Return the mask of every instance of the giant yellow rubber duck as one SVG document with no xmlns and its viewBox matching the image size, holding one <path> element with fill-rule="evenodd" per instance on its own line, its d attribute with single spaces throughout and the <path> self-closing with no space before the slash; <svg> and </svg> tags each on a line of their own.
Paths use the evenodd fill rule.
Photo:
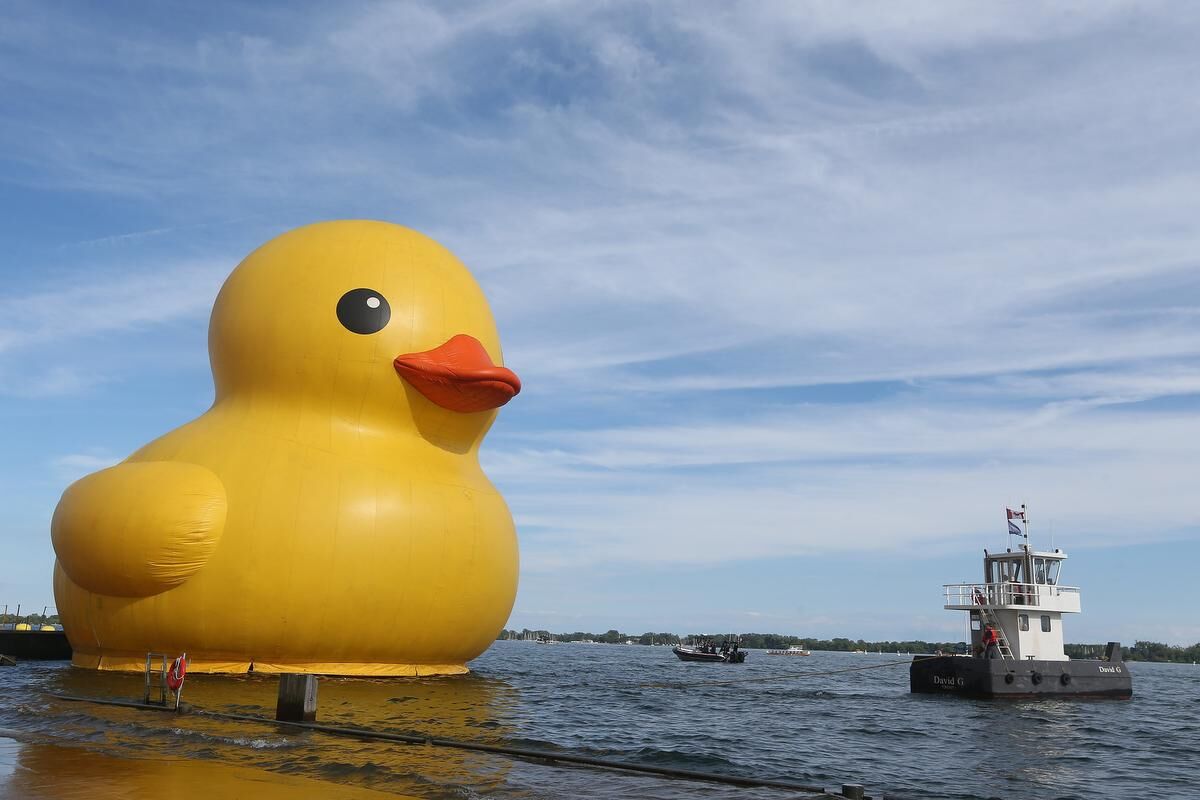
<svg viewBox="0 0 1200 800">
<path fill-rule="evenodd" d="M 465 267 L 445 248 L 413 230 L 372 220 L 313 224 L 279 236 L 249 255 L 226 280 L 212 311 L 208 338 L 216 401 L 205 414 L 145 446 L 120 464 L 85 477 L 66 489 L 52 519 L 56 601 L 78 667 L 142 671 L 147 651 L 189 654 L 189 670 L 213 672 L 303 672 L 350 675 L 426 675 L 459 673 L 494 640 L 511 611 L 517 584 L 517 545 L 511 514 L 478 464 L 478 448 L 501 406 L 521 389 L 517 375 L 503 367 L 495 322 L 480 288 Z"/>
</svg>

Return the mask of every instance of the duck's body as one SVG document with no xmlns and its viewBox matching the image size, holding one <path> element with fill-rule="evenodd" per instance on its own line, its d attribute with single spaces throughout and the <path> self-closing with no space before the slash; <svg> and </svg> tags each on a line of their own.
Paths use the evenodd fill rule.
<svg viewBox="0 0 1200 800">
<path fill-rule="evenodd" d="M 500 404 L 520 387 L 505 369 L 471 361 L 500 360 L 497 336 L 486 304 L 472 278 L 449 253 L 419 234 L 385 223 L 347 222 L 309 226 L 274 240 L 247 258 L 228 280 L 214 309 L 209 341 L 218 398 L 209 412 L 144 447 L 121 464 L 83 479 L 65 493 L 55 516 L 55 593 L 78 666 L 141 670 L 147 651 L 189 653 L 190 669 L 205 671 L 302 671 L 339 674 L 405 675 L 465 672 L 465 662 L 485 650 L 507 619 L 516 591 L 517 541 L 507 506 L 477 464 L 478 447 Z M 462 333 L 479 349 L 446 368 L 445 345 Z M 425 380 L 421 358 L 435 361 L 454 374 Z M 103 500 L 114 495 L 138 513 L 127 513 Z"/>
</svg>

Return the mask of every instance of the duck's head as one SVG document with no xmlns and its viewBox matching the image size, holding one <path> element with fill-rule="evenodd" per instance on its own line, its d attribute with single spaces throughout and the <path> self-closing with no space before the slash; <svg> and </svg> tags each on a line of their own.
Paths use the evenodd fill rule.
<svg viewBox="0 0 1200 800">
<path fill-rule="evenodd" d="M 309 225 L 281 235 L 258 248 L 235 269 L 222 288 L 212 311 L 209 339 L 217 402 L 239 399 L 258 407 L 303 410 L 302 416 L 329 414 L 334 429 L 362 433 L 412 425 L 437 443 L 457 449 L 477 443 L 494 418 L 496 409 L 518 393 L 521 381 L 502 365 L 495 322 L 478 284 L 452 253 L 424 235 L 394 224 L 372 221 L 337 221 Z"/>
</svg>

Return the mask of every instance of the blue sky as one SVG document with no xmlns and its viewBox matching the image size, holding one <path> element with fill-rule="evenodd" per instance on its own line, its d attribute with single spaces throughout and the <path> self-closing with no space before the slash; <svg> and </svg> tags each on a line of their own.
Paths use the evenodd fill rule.
<svg viewBox="0 0 1200 800">
<path fill-rule="evenodd" d="M 521 535 L 522 584 L 510 626 L 567 630 L 767 630 L 818 636 L 955 638 L 963 621 L 940 607 L 940 584 L 978 576 L 980 549 L 1004 545 L 1004 505 L 1029 503 L 1036 540 L 1071 552 L 1064 580 L 1082 585 L 1085 614 L 1068 622 L 1068 640 L 1200 640 L 1190 587 L 1200 555 L 1197 443 L 1200 439 L 1199 57 L 1200 15 L 1179 4 L 1082 2 L 1053 4 L 633 3 L 57 4 L 13 2 L 0 13 L 0 603 L 51 604 L 48 520 L 64 486 L 206 410 L 212 396 L 205 341 L 208 311 L 222 280 L 243 256 L 271 236 L 313 220 L 367 217 L 399 222 L 438 238 L 470 265 L 491 300 L 510 365 L 526 385 L 486 439 L 483 464 L 510 503 Z"/>
</svg>

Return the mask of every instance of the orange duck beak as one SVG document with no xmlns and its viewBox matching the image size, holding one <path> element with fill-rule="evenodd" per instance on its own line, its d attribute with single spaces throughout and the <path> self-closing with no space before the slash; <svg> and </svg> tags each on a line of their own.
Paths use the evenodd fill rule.
<svg viewBox="0 0 1200 800">
<path fill-rule="evenodd" d="M 507 368 L 495 365 L 481 343 L 469 334 L 457 334 L 435 349 L 397 356 L 394 360 L 395 370 L 427 399 L 443 408 L 462 413 L 478 412 L 497 408 L 505 404 L 521 390 L 521 383 L 516 374 Z"/>
</svg>

